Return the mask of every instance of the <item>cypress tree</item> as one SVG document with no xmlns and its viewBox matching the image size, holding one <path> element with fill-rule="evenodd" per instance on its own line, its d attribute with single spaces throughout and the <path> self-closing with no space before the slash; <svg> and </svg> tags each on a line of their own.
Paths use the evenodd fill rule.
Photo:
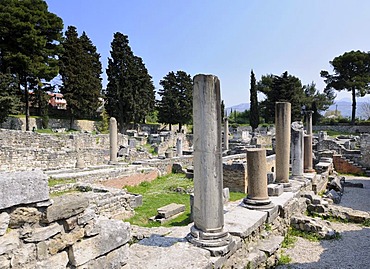
<svg viewBox="0 0 370 269">
<path fill-rule="evenodd" d="M 250 77 L 250 124 L 254 132 L 257 127 L 258 127 L 259 123 L 259 115 L 258 106 L 257 91 L 255 75 L 252 69 Z"/>
</svg>

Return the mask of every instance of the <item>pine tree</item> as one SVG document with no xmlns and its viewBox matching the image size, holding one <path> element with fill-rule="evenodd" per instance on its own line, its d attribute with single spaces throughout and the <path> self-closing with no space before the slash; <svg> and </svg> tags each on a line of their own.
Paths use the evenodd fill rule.
<svg viewBox="0 0 370 269">
<path fill-rule="evenodd" d="M 159 94 L 162 98 L 158 103 L 158 118 L 159 122 L 163 123 L 170 124 L 170 129 L 172 124 L 179 124 L 179 131 L 181 131 L 182 125 L 190 123 L 192 119 L 192 103 L 193 83 L 192 79 L 190 75 L 183 71 L 177 71 L 176 74 L 174 72 L 170 72 L 160 81 L 160 85 L 164 88 L 159 90 Z"/>
<path fill-rule="evenodd" d="M 258 127 L 259 123 L 259 113 L 258 106 L 257 91 L 255 75 L 252 69 L 250 79 L 250 124 L 254 132 L 257 127 Z"/>
<path fill-rule="evenodd" d="M 17 96 L 18 86 L 17 88 L 18 83 L 16 79 L 12 76 L 13 75 L 0 73 L 0 123 L 4 122 L 9 114 L 13 113 L 17 113 L 19 108 L 20 108 L 20 99 L 18 95 Z"/>
<path fill-rule="evenodd" d="M 29 91 L 35 89 L 43 80 L 48 81 L 55 77 L 58 73 L 58 56 L 60 52 L 60 43 L 62 36 L 63 23 L 61 18 L 48 11 L 48 7 L 45 1 L 39 0 L 2 0 L 0 6 L 0 71 L 4 73 L 8 72 L 19 79 L 18 89 L 24 93 L 25 100 L 26 122 L 26 130 L 29 130 Z"/>
<path fill-rule="evenodd" d="M 97 108 L 99 107 L 99 98 L 101 95 L 102 86 L 100 77 L 102 70 L 100 59 L 100 55 L 97 53 L 96 48 L 88 37 L 85 32 L 79 38 L 76 27 L 72 26 L 69 26 L 65 34 L 67 39 L 63 42 L 64 52 L 60 60 L 61 67 L 60 72 L 63 83 L 61 90 L 67 102 L 67 107 L 70 113 L 71 119 L 71 126 L 75 118 L 90 118 L 95 117 Z"/>
<path fill-rule="evenodd" d="M 114 36 L 111 46 L 111 56 L 108 60 L 108 66 L 107 70 L 108 82 L 105 93 L 106 101 L 105 107 L 109 115 L 116 118 L 120 131 L 126 125 L 131 122 L 137 123 L 145 121 L 145 116 L 150 114 L 154 110 L 155 94 L 155 89 L 150 76 L 141 58 L 134 55 L 129 44 L 128 36 L 118 32 Z"/>
</svg>

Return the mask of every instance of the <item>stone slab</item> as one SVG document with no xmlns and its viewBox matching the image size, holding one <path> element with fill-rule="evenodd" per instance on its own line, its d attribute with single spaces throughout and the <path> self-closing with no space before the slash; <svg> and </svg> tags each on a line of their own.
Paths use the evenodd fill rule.
<svg viewBox="0 0 370 269">
<path fill-rule="evenodd" d="M 295 198 L 296 194 L 292 192 L 284 192 L 282 195 L 278 196 L 270 197 L 270 199 L 274 204 L 279 206 L 280 207 L 285 207 L 288 203 L 290 201 L 294 198 Z"/>
<path fill-rule="evenodd" d="M 35 269 L 50 269 L 52 264 L 52 268 L 55 269 L 65 269 L 68 263 L 68 255 L 66 251 L 62 251 L 62 252 L 52 256 L 45 260 L 37 262 Z"/>
<path fill-rule="evenodd" d="M 4 212 L 3 212 L 1 213 L 0 214 L 0 236 L 4 235 L 9 225 L 10 219 L 10 217 L 8 213 Z"/>
<path fill-rule="evenodd" d="M 47 200 L 49 199 L 49 194 L 48 179 L 46 175 L 40 170 L 35 170 L 33 171 L 9 172 L 0 172 L 0 186 L 2 186 L 0 189 L 0 209 L 8 208 L 15 205 L 26 204 L 34 203 Z"/>
<path fill-rule="evenodd" d="M 279 196 L 284 192 L 284 188 L 283 185 L 277 184 L 269 184 L 268 187 L 268 196 Z"/>
<path fill-rule="evenodd" d="M 76 243 L 70 247 L 69 253 L 70 263 L 73 265 L 78 266 L 82 265 L 115 249 L 127 243 L 130 239 L 130 224 L 117 220 L 99 220 L 100 229 L 99 234 L 95 236 L 81 241 Z"/>
<path fill-rule="evenodd" d="M 244 238 L 251 234 L 254 231 L 258 229 L 258 227 L 264 224 L 267 218 L 267 212 L 258 211 L 256 210 L 252 210 L 245 208 L 241 206 L 238 206 L 224 215 L 224 220 L 225 224 L 224 227 L 225 231 L 227 231 L 232 235 Z"/>
<path fill-rule="evenodd" d="M 162 218 L 166 218 L 166 219 L 178 214 L 185 211 L 185 205 L 181 204 L 172 203 L 170 204 L 157 209 L 158 215 L 158 216 Z"/>
<path fill-rule="evenodd" d="M 18 231 L 13 230 L 0 237 L 0 255 L 11 251 L 19 247 L 20 243 Z"/>
<path fill-rule="evenodd" d="M 212 262 L 210 260 L 210 252 L 204 249 L 196 247 L 189 243 L 183 238 L 164 237 L 156 236 L 140 241 L 139 243 L 131 245 L 129 251 L 129 260 L 128 264 L 130 269 L 157 268 L 165 269 L 182 268 L 190 268 L 209 269 L 213 268 Z"/>
<path fill-rule="evenodd" d="M 48 226 L 34 229 L 31 234 L 30 237 L 24 238 L 24 241 L 27 242 L 37 242 L 44 241 L 53 236 L 57 234 L 62 232 L 62 226 L 56 223 L 55 223 L 52 225 Z"/>
<path fill-rule="evenodd" d="M 46 213 L 46 221 L 50 223 L 51 222 L 62 219 L 67 219 L 80 213 L 84 211 L 88 207 L 89 203 L 87 198 L 80 194 L 68 194 L 70 195 L 65 195 L 55 198 L 53 204 L 47 208 Z"/>
<path fill-rule="evenodd" d="M 284 239 L 284 237 L 282 236 L 272 236 L 272 237 L 262 241 L 258 243 L 257 248 L 262 251 L 268 254 L 269 256 L 276 252 L 280 247 Z"/>
</svg>

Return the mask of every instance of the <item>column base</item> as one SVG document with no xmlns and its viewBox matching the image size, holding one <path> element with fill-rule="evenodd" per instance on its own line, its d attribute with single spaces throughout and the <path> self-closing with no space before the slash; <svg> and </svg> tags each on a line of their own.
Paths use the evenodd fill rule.
<svg viewBox="0 0 370 269">
<path fill-rule="evenodd" d="M 259 200 L 251 199 L 247 197 L 243 199 L 243 205 L 241 206 L 248 208 L 248 209 L 257 210 L 271 209 L 272 208 L 275 206 L 271 201 L 270 199 Z"/>
<path fill-rule="evenodd" d="M 304 175 L 292 175 L 291 178 L 292 180 L 301 181 L 305 181 L 305 179 Z"/>
<path fill-rule="evenodd" d="M 208 250 L 210 251 L 212 256 L 222 256 L 228 253 L 235 246 L 235 242 L 228 232 L 223 231 L 212 233 L 208 232 L 204 232 L 192 225 L 190 233 L 186 237 L 187 240 L 194 245 Z"/>
<path fill-rule="evenodd" d="M 317 171 L 314 169 L 304 169 L 304 173 L 313 173 Z"/>
<path fill-rule="evenodd" d="M 108 161 L 108 165 L 117 165 L 118 163 L 118 161 Z"/>
</svg>

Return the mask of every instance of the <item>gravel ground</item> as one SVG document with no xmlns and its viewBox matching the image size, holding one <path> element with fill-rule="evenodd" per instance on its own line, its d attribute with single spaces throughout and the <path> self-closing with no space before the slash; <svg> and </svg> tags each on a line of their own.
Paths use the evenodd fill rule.
<svg viewBox="0 0 370 269">
<path fill-rule="evenodd" d="M 332 222 L 333 228 L 340 233 L 341 238 L 336 240 L 323 240 L 319 242 L 312 242 L 299 237 L 293 248 L 285 250 L 285 254 L 289 255 L 292 259 L 290 264 L 276 267 L 279 269 L 306 269 L 310 268 L 315 269 L 319 268 L 332 269 L 370 269 L 370 228 L 362 226 L 357 224 Z M 346 187 L 344 193 L 340 206 L 349 207 L 358 210 L 370 212 L 370 178 L 360 177 L 346 176 L 346 181 L 363 183 L 364 189 Z"/>
</svg>

